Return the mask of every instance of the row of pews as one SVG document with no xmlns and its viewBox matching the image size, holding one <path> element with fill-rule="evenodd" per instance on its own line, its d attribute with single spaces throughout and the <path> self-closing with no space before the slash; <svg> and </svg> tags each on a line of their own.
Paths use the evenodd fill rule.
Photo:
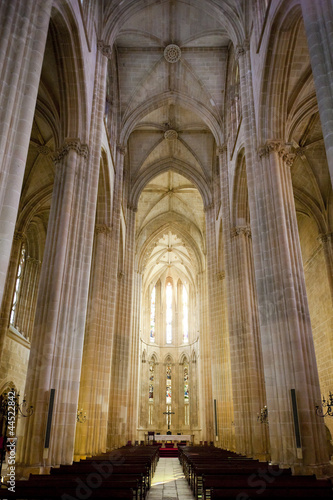
<svg viewBox="0 0 333 500">
<path fill-rule="evenodd" d="M 0 488 L 0 498 L 4 499 L 27 500 L 75 500 L 84 498 L 89 500 L 100 499 L 109 499 L 144 500 L 151 485 L 151 480 L 154 474 L 159 457 L 159 446 L 127 446 L 117 450 L 74 463 L 70 465 L 63 465 L 58 468 L 53 468 L 49 475 L 30 475 L 29 480 L 16 481 L 14 494 L 6 489 Z"/>
<path fill-rule="evenodd" d="M 185 476 L 192 489 L 196 499 L 207 500 L 223 499 L 228 500 L 275 499 L 292 500 L 296 499 L 315 500 L 319 499 L 324 500 L 329 499 L 333 500 L 332 484 L 330 479 L 317 480 L 315 476 L 292 476 L 290 469 L 281 469 L 277 466 L 244 457 L 228 451 L 219 449 L 212 446 L 187 446 L 179 448 L 179 458 Z"/>
</svg>

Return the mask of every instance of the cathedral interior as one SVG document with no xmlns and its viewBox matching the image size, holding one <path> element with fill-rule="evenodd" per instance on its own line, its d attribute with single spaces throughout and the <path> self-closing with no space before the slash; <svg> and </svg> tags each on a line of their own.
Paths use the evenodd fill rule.
<svg viewBox="0 0 333 500">
<path fill-rule="evenodd" d="M 148 433 L 189 436 L 191 443 L 205 443 L 307 474 L 323 474 L 331 466 L 333 422 L 329 405 L 333 386 L 333 193 L 333 4 L 328 0 L 16 0 L 0 2 L 0 388 L 1 402 L 11 390 L 34 409 L 29 418 L 16 418 L 17 465 L 23 473 L 54 467 L 133 443 L 147 443 Z M 1 414 L 0 429 L 2 436 L 7 419 Z"/>
</svg>

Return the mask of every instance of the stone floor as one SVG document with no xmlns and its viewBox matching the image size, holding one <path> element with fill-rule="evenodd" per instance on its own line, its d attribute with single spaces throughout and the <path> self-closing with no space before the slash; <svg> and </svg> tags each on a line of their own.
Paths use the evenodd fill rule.
<svg viewBox="0 0 333 500">
<path fill-rule="evenodd" d="M 194 496 L 183 474 L 178 458 L 160 458 L 152 481 L 152 485 L 146 500 L 193 500 Z"/>
</svg>

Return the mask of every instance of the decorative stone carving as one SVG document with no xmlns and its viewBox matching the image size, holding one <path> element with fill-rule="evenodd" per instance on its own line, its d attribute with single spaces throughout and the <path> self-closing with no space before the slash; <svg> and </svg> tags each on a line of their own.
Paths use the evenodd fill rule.
<svg viewBox="0 0 333 500">
<path fill-rule="evenodd" d="M 138 209 L 136 205 L 128 203 L 127 206 L 127 208 L 135 213 L 139 210 Z"/>
<path fill-rule="evenodd" d="M 30 256 L 27 256 L 26 261 L 27 262 L 29 262 L 34 265 L 40 265 L 41 263 L 41 261 Z"/>
<path fill-rule="evenodd" d="M 170 44 L 164 48 L 164 56 L 167 62 L 171 63 L 171 64 L 175 63 L 180 60 L 181 56 L 181 50 L 178 45 L 172 44 Z"/>
<path fill-rule="evenodd" d="M 101 233 L 106 235 L 110 235 L 112 231 L 112 227 L 110 227 L 104 224 L 97 224 L 95 227 L 95 231 L 97 234 L 101 234 Z"/>
<path fill-rule="evenodd" d="M 105 56 L 109 58 L 110 58 L 112 52 L 111 49 L 110 45 L 104 44 L 106 43 L 102 40 L 98 40 L 97 45 L 97 49 Z"/>
<path fill-rule="evenodd" d="M 204 211 L 205 213 L 214 208 L 214 203 L 211 203 L 204 206 Z"/>
<path fill-rule="evenodd" d="M 227 150 L 227 146 L 228 145 L 224 144 L 223 145 L 218 147 L 217 150 L 217 155 L 219 156 L 224 154 Z"/>
<path fill-rule="evenodd" d="M 24 241 L 25 237 L 25 234 L 24 233 L 19 231 L 15 231 L 13 236 L 14 240 L 19 241 Z"/>
<path fill-rule="evenodd" d="M 81 143 L 80 139 L 68 139 L 70 140 L 66 141 L 62 148 L 58 149 L 56 153 L 53 158 L 55 163 L 59 163 L 69 152 L 71 150 L 73 150 L 79 155 L 86 159 L 88 156 L 89 150 L 87 145 Z"/>
<path fill-rule="evenodd" d="M 242 45 L 238 45 L 236 46 L 235 55 L 236 60 L 237 60 L 242 56 L 249 50 L 250 46 L 249 40 L 245 39 Z"/>
<path fill-rule="evenodd" d="M 327 243 L 331 238 L 332 240 L 333 233 L 322 233 L 321 235 L 320 233 L 317 239 L 322 243 Z"/>
<path fill-rule="evenodd" d="M 46 156 L 50 154 L 51 153 L 51 149 L 47 146 L 43 145 L 38 145 L 37 148 L 38 153 L 43 155 Z"/>
<path fill-rule="evenodd" d="M 251 227 L 249 226 L 236 226 L 231 229 L 231 236 L 234 237 L 241 235 L 244 235 L 250 238 L 251 236 Z"/>
<path fill-rule="evenodd" d="M 306 148 L 304 147 L 300 147 L 296 148 L 294 152 L 295 152 L 296 158 L 298 158 L 305 159 L 306 157 Z"/>
<path fill-rule="evenodd" d="M 169 141 L 174 140 L 176 140 L 178 138 L 178 134 L 175 130 L 171 129 L 170 129 L 164 132 L 164 138 Z"/>
<path fill-rule="evenodd" d="M 297 154 L 289 152 L 285 147 L 284 147 L 280 141 L 268 141 L 265 145 L 259 148 L 258 153 L 260 158 L 267 156 L 273 152 L 276 152 L 282 159 L 288 167 L 291 167 L 295 160 Z"/>
<path fill-rule="evenodd" d="M 217 271 L 216 276 L 218 280 L 222 280 L 225 279 L 225 271 L 220 271 L 222 272 L 218 272 Z"/>
<path fill-rule="evenodd" d="M 117 143 L 117 152 L 122 155 L 125 156 L 127 151 L 126 146 L 122 145 L 124 144 Z"/>
</svg>

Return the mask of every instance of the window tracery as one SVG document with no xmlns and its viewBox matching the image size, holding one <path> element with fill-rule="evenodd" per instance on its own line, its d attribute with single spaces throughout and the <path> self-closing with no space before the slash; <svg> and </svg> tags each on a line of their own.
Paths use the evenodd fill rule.
<svg viewBox="0 0 333 500">
<path fill-rule="evenodd" d="M 16 321 L 17 314 L 21 288 L 25 264 L 26 256 L 26 252 L 24 242 L 21 247 L 20 259 L 17 271 L 14 294 L 12 304 L 10 318 L 10 324 L 17 328 Z"/>
</svg>

